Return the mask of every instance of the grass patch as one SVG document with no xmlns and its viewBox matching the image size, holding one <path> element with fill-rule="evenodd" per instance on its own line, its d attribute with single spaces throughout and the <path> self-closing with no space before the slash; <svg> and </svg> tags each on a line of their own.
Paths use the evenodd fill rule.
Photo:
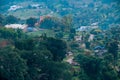
<svg viewBox="0 0 120 80">
<path fill-rule="evenodd" d="M 47 37 L 54 37 L 55 35 L 55 33 L 51 30 L 43 29 L 45 30 L 42 30 L 34 32 L 28 32 L 27 35 L 29 35 L 33 37 L 40 36 L 45 33 L 46 33 Z"/>
</svg>

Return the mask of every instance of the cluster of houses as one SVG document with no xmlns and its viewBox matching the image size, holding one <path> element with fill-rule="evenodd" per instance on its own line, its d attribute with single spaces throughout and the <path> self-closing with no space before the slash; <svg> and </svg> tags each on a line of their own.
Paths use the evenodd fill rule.
<svg viewBox="0 0 120 80">
<path fill-rule="evenodd" d="M 95 56 L 101 57 L 108 51 L 102 46 L 97 46 L 93 48 L 95 49 L 94 50 Z"/>
<path fill-rule="evenodd" d="M 83 31 L 87 32 L 93 29 L 95 29 L 99 27 L 98 24 L 98 22 L 94 22 L 96 23 L 93 23 L 89 26 L 82 26 L 76 29 L 76 32 L 85 32 Z M 75 39 L 77 42 L 81 42 L 82 40 L 82 36 L 75 36 Z M 89 40 L 89 42 L 92 41 L 94 39 L 94 35 L 92 34 L 90 34 L 88 42 Z"/>
<path fill-rule="evenodd" d="M 80 30 L 80 32 L 83 31 L 89 31 L 89 30 L 98 28 L 98 22 L 94 22 L 96 23 L 93 23 L 89 26 L 81 26 L 75 30 L 79 32 Z"/>
<path fill-rule="evenodd" d="M 9 11 L 13 11 L 23 8 L 22 6 L 17 5 L 14 5 L 10 6 L 11 7 L 7 10 Z"/>
<path fill-rule="evenodd" d="M 40 3 L 42 4 L 34 4 L 28 5 L 32 8 L 37 9 L 47 8 L 48 7 L 44 5 L 46 4 Z"/>
<path fill-rule="evenodd" d="M 28 8 L 37 9 L 47 8 L 48 7 L 44 4 L 42 3 L 40 4 L 32 4 L 25 6 L 15 5 L 9 6 L 11 7 L 7 10 L 10 11 L 15 11 L 20 9 L 24 9 L 23 8 L 25 9 L 26 8 L 30 9 Z"/>
</svg>

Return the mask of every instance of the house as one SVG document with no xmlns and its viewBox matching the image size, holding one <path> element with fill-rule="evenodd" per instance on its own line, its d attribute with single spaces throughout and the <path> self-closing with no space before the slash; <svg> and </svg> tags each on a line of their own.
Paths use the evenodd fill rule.
<svg viewBox="0 0 120 80">
<path fill-rule="evenodd" d="M 40 9 L 47 8 L 47 6 L 43 3 L 39 3 L 41 4 L 31 4 L 30 7 L 36 9 Z"/>
<path fill-rule="evenodd" d="M 98 28 L 98 22 L 94 22 L 96 23 L 92 23 L 90 28 L 93 29 L 94 29 Z"/>
<path fill-rule="evenodd" d="M 105 54 L 104 53 L 108 52 L 107 51 L 104 47 L 100 46 L 96 46 L 94 49 L 95 56 L 101 57 Z"/>
<path fill-rule="evenodd" d="M 93 41 L 94 37 L 93 33 L 92 35 L 91 33 L 88 40 L 89 42 L 92 41 Z"/>
<path fill-rule="evenodd" d="M 23 24 L 9 24 L 4 26 L 7 28 L 11 28 L 16 29 L 22 29 L 22 30 L 26 28 L 28 26 L 25 24 L 21 25 Z"/>
<path fill-rule="evenodd" d="M 98 27 L 98 22 L 94 22 L 96 23 L 93 23 L 89 26 L 80 26 L 80 27 L 75 30 L 77 31 L 87 31 L 98 28 L 99 26 Z"/>
<path fill-rule="evenodd" d="M 82 26 L 79 28 L 75 30 L 77 31 L 88 31 L 90 28 L 90 26 Z"/>
<path fill-rule="evenodd" d="M 92 23 L 91 26 L 97 26 L 98 24 L 98 22 L 94 22 L 96 23 Z"/>
<path fill-rule="evenodd" d="M 26 30 L 28 32 L 33 32 L 38 31 L 36 28 L 32 27 L 27 27 Z"/>
<path fill-rule="evenodd" d="M 94 50 L 101 50 L 105 48 L 101 46 L 96 46 L 95 48 L 94 46 Z"/>
<path fill-rule="evenodd" d="M 82 40 L 82 38 L 81 40 L 82 36 L 75 36 L 75 40 L 79 42 Z"/>
<path fill-rule="evenodd" d="M 40 4 L 32 4 L 31 7 L 34 8 L 39 9 L 40 8 Z"/>
<path fill-rule="evenodd" d="M 14 5 L 13 6 L 9 6 L 11 7 L 7 10 L 10 11 L 14 11 L 18 9 L 23 8 L 22 6 Z"/>
</svg>

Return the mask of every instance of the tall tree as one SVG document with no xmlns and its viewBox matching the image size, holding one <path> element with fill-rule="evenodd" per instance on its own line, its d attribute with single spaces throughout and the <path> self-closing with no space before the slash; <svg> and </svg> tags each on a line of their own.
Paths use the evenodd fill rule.
<svg viewBox="0 0 120 80">
<path fill-rule="evenodd" d="M 80 64 L 80 68 L 81 68 L 79 76 L 80 78 L 80 80 L 119 80 L 118 74 L 116 70 L 115 71 L 115 67 L 114 69 L 112 64 L 111 66 L 111 63 L 107 61 L 111 59 L 105 59 L 108 58 L 107 56 L 102 59 L 103 58 L 98 58 L 93 56 L 81 54 L 79 54 L 76 58 L 75 60 Z"/>
<path fill-rule="evenodd" d="M 36 18 L 31 18 L 33 17 L 29 18 L 26 20 L 26 24 L 28 24 L 28 27 L 35 27 L 35 22 L 36 24 L 37 20 Z"/>
<path fill-rule="evenodd" d="M 19 53 L 18 53 L 15 51 L 10 47 L 6 48 L 0 49 L 0 75 L 8 80 L 24 80 L 24 76 L 26 75 L 27 68 L 25 60 L 24 60 L 20 57 Z"/>
<path fill-rule="evenodd" d="M 112 54 L 114 57 L 114 67 L 117 63 L 118 57 L 118 42 L 117 41 L 113 41 L 109 43 L 108 46 L 108 52 Z"/>
<path fill-rule="evenodd" d="M 11 24 L 18 23 L 18 21 L 19 19 L 12 15 L 10 15 L 6 17 L 5 25 L 6 24 Z"/>
<path fill-rule="evenodd" d="M 67 47 L 66 43 L 64 41 L 57 39 L 51 38 L 47 38 L 44 43 L 47 49 L 51 52 L 53 56 L 53 60 L 56 61 L 61 61 L 65 58 Z"/>
</svg>

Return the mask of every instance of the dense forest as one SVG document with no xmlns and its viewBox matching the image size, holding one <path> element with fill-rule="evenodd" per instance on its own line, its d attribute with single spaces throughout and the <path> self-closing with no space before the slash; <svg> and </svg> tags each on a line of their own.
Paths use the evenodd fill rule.
<svg viewBox="0 0 120 80">
<path fill-rule="evenodd" d="M 98 1 L 100 0 L 0 0 L 0 80 L 120 80 L 120 4 L 119 0 L 104 0 Z"/>
</svg>

